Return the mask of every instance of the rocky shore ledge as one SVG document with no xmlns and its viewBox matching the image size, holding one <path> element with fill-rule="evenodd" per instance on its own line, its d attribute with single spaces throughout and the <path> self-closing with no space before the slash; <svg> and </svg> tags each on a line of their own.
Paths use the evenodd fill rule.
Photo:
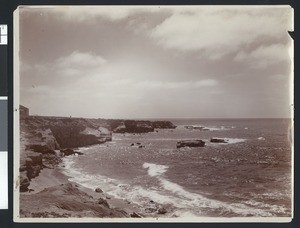
<svg viewBox="0 0 300 228">
<path fill-rule="evenodd" d="M 104 143 L 112 140 L 113 133 L 143 133 L 152 132 L 157 128 L 172 129 L 177 127 L 168 121 L 121 120 L 116 120 L 94 119 L 57 117 L 28 116 L 20 119 L 20 165 L 19 188 L 21 193 L 20 198 L 20 215 L 23 217 L 121 217 L 135 217 L 137 213 L 130 214 L 122 210 L 110 207 L 105 198 L 96 198 L 82 190 L 82 186 L 68 182 L 66 177 L 61 180 L 55 176 L 63 175 L 57 171 L 58 167 L 64 156 L 68 156 L 75 153 L 80 154 L 75 148 Z M 56 173 L 47 177 L 40 177 L 38 184 L 31 184 L 39 175 L 42 169 L 44 174 L 46 170 L 51 170 Z M 46 184 L 40 184 L 47 179 Z M 37 191 L 40 187 L 44 188 Z"/>
</svg>

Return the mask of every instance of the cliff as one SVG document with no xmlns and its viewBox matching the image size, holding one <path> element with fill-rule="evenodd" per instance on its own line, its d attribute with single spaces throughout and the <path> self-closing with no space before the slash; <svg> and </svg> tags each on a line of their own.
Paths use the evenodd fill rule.
<svg viewBox="0 0 300 228">
<path fill-rule="evenodd" d="M 145 133 L 152 132 L 156 129 L 173 129 L 177 127 L 174 124 L 169 121 L 157 121 L 137 120 L 107 120 L 107 125 L 112 132 L 117 133 Z M 99 120 L 102 121 L 103 123 L 103 120 Z"/>
<path fill-rule="evenodd" d="M 72 148 L 82 147 L 106 142 L 112 140 L 112 132 L 117 133 L 143 133 L 152 132 L 158 128 L 167 128 L 172 129 L 177 127 L 169 121 L 157 121 L 135 120 L 117 120 L 95 119 L 58 117 L 32 116 L 28 116 L 20 119 L 20 134 L 21 138 L 20 149 L 21 158 L 20 163 L 20 191 L 28 191 L 31 179 L 39 175 L 40 170 L 44 168 L 54 168 L 61 160 L 62 156 L 67 156 L 75 153 Z"/>
<path fill-rule="evenodd" d="M 75 152 L 67 148 L 73 148 L 86 146 L 96 144 L 103 143 L 111 140 L 112 136 L 109 130 L 86 119 L 80 118 L 70 118 L 48 117 L 29 116 L 20 120 L 20 134 L 21 138 L 20 147 L 20 191 L 28 191 L 28 187 L 31 179 L 39 175 L 40 170 L 45 167 L 52 168 L 60 162 L 63 155 L 69 155 Z"/>
</svg>

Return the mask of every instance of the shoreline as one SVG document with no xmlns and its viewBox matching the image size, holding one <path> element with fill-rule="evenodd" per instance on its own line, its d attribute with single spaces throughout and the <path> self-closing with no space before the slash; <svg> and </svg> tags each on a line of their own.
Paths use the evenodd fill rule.
<svg viewBox="0 0 300 228">
<path fill-rule="evenodd" d="M 59 165 L 52 169 L 46 168 L 42 169 L 39 175 L 31 180 L 28 192 L 20 192 L 20 204 L 25 197 L 30 200 L 31 203 L 35 204 L 35 200 L 39 201 L 40 196 L 46 191 L 49 197 L 53 196 L 53 202 L 56 202 L 55 195 L 56 197 L 55 191 L 64 191 L 66 186 L 68 187 L 69 193 L 71 197 L 73 189 L 69 187 L 77 189 L 79 193 L 83 195 L 87 198 L 91 199 L 94 203 L 98 201 L 98 204 L 102 204 L 108 207 L 108 209 L 118 211 L 120 216 L 112 216 L 113 212 L 109 212 L 109 217 L 147 217 L 141 213 L 141 208 L 137 205 L 130 202 L 126 199 L 119 199 L 115 197 L 104 192 L 96 192 L 95 189 L 88 188 L 78 183 L 69 180 L 71 177 L 63 173 L 63 164 L 63 160 Z M 20 215 L 22 217 L 27 217 L 28 212 L 31 216 L 30 217 L 35 214 L 33 208 L 29 207 L 26 211 L 26 207 L 22 206 L 21 208 Z M 80 198 L 77 198 L 78 203 L 83 205 L 87 203 L 85 199 L 81 200 Z M 51 217 L 47 212 L 47 208 L 45 208 L 46 217 Z M 70 217 L 81 217 L 81 215 L 77 216 L 78 215 L 72 216 Z M 38 207 L 39 210 L 43 210 L 43 207 Z M 54 193 L 50 192 L 48 191 L 54 189 Z M 90 217 L 100 217 L 98 216 L 87 216 Z M 70 214 L 71 213 L 75 211 L 70 210 Z M 102 186 L 98 186 L 102 190 Z M 90 206 L 87 206 L 88 211 Z M 51 215 L 51 210 L 49 210 L 49 211 Z"/>
<path fill-rule="evenodd" d="M 207 200 L 203 203 L 203 198 L 201 192 L 199 197 L 194 193 L 189 198 L 189 190 L 173 193 L 180 196 L 172 201 L 162 201 L 158 199 L 156 194 L 152 194 L 150 185 L 138 185 L 137 189 L 128 184 L 129 188 L 120 184 L 121 181 L 116 174 L 120 173 L 126 177 L 130 175 L 125 168 L 131 169 L 131 163 L 125 161 L 137 158 L 134 153 L 126 156 L 119 152 L 120 148 L 126 152 L 128 148 L 144 158 L 148 158 L 149 150 L 154 153 L 157 148 L 168 148 L 171 144 L 167 142 L 160 147 L 159 143 L 155 141 L 153 145 L 151 140 L 170 140 L 168 136 L 156 134 L 149 134 L 149 138 L 144 135 L 138 138 L 139 145 L 144 143 L 143 139 L 150 141 L 149 146 L 145 143 L 146 149 L 136 149 L 137 137 L 130 137 L 136 134 L 124 133 L 114 133 L 120 136 L 113 140 L 112 144 L 101 145 L 102 153 L 96 155 L 101 157 L 100 162 L 93 154 L 85 161 L 85 148 L 97 147 L 99 144 L 83 147 L 76 147 L 69 149 L 55 150 L 56 155 L 43 155 L 42 166 L 41 173 L 34 178 L 30 179 L 31 183 L 29 187 L 29 192 L 20 193 L 20 211 L 21 217 L 33 217 L 51 218 L 67 217 L 80 218 L 84 217 L 89 218 L 114 218 L 129 217 L 160 218 L 182 217 L 193 216 L 202 216 L 202 211 L 197 211 L 198 214 L 189 214 L 200 205 L 204 206 L 204 214 L 208 216 L 219 216 L 230 217 L 238 215 L 241 216 L 255 216 L 259 215 L 263 216 L 280 216 L 286 212 L 284 208 L 290 208 L 284 202 L 272 203 L 268 203 L 267 199 L 274 200 L 269 196 L 265 201 L 257 197 L 248 201 L 244 204 L 234 206 L 230 206 L 231 201 L 226 200 L 236 199 L 234 194 L 231 199 L 224 197 L 218 195 L 218 192 L 210 198 L 208 194 Z M 252 157 L 241 154 L 241 158 L 232 159 L 233 153 L 228 153 L 232 148 L 234 151 L 243 152 L 256 146 L 260 146 L 269 141 L 268 134 L 258 134 L 266 137 L 266 141 L 246 133 L 246 129 L 243 122 L 237 129 L 250 138 L 245 137 L 250 144 L 245 144 L 246 149 L 239 150 L 229 146 L 229 149 L 220 149 L 221 144 L 209 145 L 200 156 L 205 155 L 204 160 L 201 164 L 217 167 L 218 162 L 225 167 L 230 167 L 231 162 L 242 165 L 246 168 L 260 166 L 260 164 L 273 164 L 276 157 L 263 156 L 265 163 L 254 163 L 250 161 Z M 218 139 L 231 140 L 239 139 L 233 134 L 221 134 L 210 133 Z M 94 172 L 99 175 L 94 175 L 93 171 L 85 173 L 81 171 L 90 165 L 97 168 L 97 165 L 103 165 L 103 169 L 99 169 Z M 137 163 L 141 169 L 140 161 L 149 162 L 155 165 L 161 165 L 160 159 L 139 159 Z M 175 191 L 173 183 L 167 179 L 165 183 L 171 183 L 172 188 L 163 186 L 170 194 Z M 209 187 L 209 183 L 215 184 L 218 180 L 209 182 L 205 178 L 207 184 L 203 188 L 206 190 L 210 190 L 214 193 L 213 187 Z M 180 149 L 180 154 L 183 158 L 187 158 L 189 154 L 193 154 L 198 156 L 198 153 L 184 153 Z M 188 204 L 186 211 L 186 203 L 180 204 L 176 201 L 182 198 L 186 199 Z M 80 166 L 72 165 L 76 156 L 81 164 Z M 156 154 L 168 158 L 169 153 L 160 153 L 160 149 Z M 194 136 L 194 132 L 199 132 L 185 130 L 190 138 Z M 206 205 L 211 205 L 214 200 L 218 203 L 207 210 Z M 253 204 L 258 205 L 260 202 L 262 206 L 257 207 L 257 213 L 253 209 Z M 148 175 L 143 177 L 147 178 L 154 171 L 148 170 Z M 222 212 L 223 208 L 228 208 L 228 212 Z M 108 159 L 112 159 L 113 163 L 107 163 Z M 178 206 L 173 207 L 173 202 L 178 203 Z M 209 133 L 205 139 L 212 138 Z M 244 199 L 248 200 L 247 196 L 240 201 L 242 204 Z M 169 134 L 174 130 L 165 130 Z M 211 156 L 207 153 L 212 148 Z M 263 149 L 261 154 L 265 155 L 265 149 Z M 225 188 L 231 182 L 226 182 Z M 139 187 L 144 188 L 141 193 Z M 189 201 L 196 201 L 190 205 Z M 171 140 L 177 140 L 175 133 L 174 139 Z M 168 164 L 169 160 L 163 160 Z M 176 179 L 170 179 L 177 183 Z M 186 168 L 183 165 L 179 168 Z M 278 145 L 273 145 L 274 149 Z M 120 155 L 115 161 L 115 157 Z M 90 162 L 95 160 L 95 164 Z M 117 166 L 120 162 L 121 167 Z M 101 190 L 96 191 L 97 187 Z M 201 201 L 194 200 L 199 198 Z M 101 212 L 97 211 L 100 207 Z M 115 164 L 117 168 L 115 173 Z M 124 135 L 124 142 L 118 140 L 123 140 Z M 260 212 L 267 213 L 264 215 Z M 248 189 L 252 189 L 250 185 Z M 54 160 L 53 157 L 58 158 Z M 114 177 L 115 179 L 109 180 Z"/>
</svg>

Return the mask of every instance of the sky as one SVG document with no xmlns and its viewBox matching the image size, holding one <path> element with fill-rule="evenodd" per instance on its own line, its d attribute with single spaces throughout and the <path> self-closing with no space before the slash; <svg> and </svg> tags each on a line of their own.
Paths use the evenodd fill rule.
<svg viewBox="0 0 300 228">
<path fill-rule="evenodd" d="M 245 6 L 241 7 L 233 6 L 151 6 L 72 7 L 65 6 L 55 7 L 30 7 L 22 6 L 19 11 L 19 48 L 20 104 L 30 108 L 30 115 L 66 116 L 100 118 L 264 118 L 285 118 L 291 116 L 292 54 L 293 41 L 287 32 L 293 30 L 293 10 L 288 6 Z"/>
</svg>

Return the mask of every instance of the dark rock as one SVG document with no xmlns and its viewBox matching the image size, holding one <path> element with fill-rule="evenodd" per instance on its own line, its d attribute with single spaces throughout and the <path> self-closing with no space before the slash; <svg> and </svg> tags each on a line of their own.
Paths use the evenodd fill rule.
<svg viewBox="0 0 300 228">
<path fill-rule="evenodd" d="M 167 212 L 167 211 L 163 206 L 161 209 L 160 207 L 157 213 L 160 214 L 166 214 Z"/>
<path fill-rule="evenodd" d="M 52 169 L 56 167 L 57 165 L 61 163 L 62 159 L 60 156 L 48 154 L 47 155 L 43 155 L 43 166 L 47 166 L 45 167 L 50 168 Z"/>
<path fill-rule="evenodd" d="M 135 212 L 134 212 L 130 214 L 130 217 L 135 218 L 142 218 L 142 216 Z"/>
<path fill-rule="evenodd" d="M 21 172 L 20 175 L 20 192 L 26 192 L 28 191 L 28 187 L 30 184 L 30 182 L 27 176 L 27 173 L 25 172 Z"/>
<path fill-rule="evenodd" d="M 54 150 L 50 149 L 49 148 L 47 145 L 35 144 L 33 145 L 31 145 L 27 146 L 27 149 L 32 150 L 35 152 L 38 152 L 44 154 L 56 154 Z"/>
<path fill-rule="evenodd" d="M 124 123 L 126 130 L 126 132 L 131 133 L 145 133 L 152 132 L 154 131 L 154 127 L 152 125 L 150 121 L 141 121 L 129 120 L 125 120 Z"/>
<path fill-rule="evenodd" d="M 163 129 L 174 129 L 178 126 L 175 126 L 172 122 L 168 121 L 153 121 L 152 124 L 154 128 Z"/>
<path fill-rule="evenodd" d="M 215 138 L 212 138 L 211 137 L 210 142 L 215 143 L 228 143 L 224 140 L 226 139 Z"/>
<path fill-rule="evenodd" d="M 152 200 L 148 201 L 151 203 L 154 203 L 154 201 Z"/>
<path fill-rule="evenodd" d="M 30 181 L 31 179 L 38 176 L 40 172 L 43 167 L 44 166 L 36 165 L 35 166 L 31 166 L 27 168 L 27 176 Z"/>
<path fill-rule="evenodd" d="M 108 208 L 109 208 L 109 204 L 108 203 L 105 199 L 101 198 L 98 199 L 98 204 L 100 204 Z"/>
<path fill-rule="evenodd" d="M 26 171 L 26 174 L 29 180 L 30 180 L 35 177 L 39 175 L 40 171 L 43 167 L 42 156 L 42 154 L 33 152 L 30 152 L 27 156 L 26 161 L 25 159 L 25 166 L 24 163 L 22 167 L 22 171 L 26 165 L 26 169 L 23 171 Z"/>
<path fill-rule="evenodd" d="M 29 157 L 27 157 L 25 161 L 25 163 L 26 167 L 31 166 L 33 164 L 33 160 Z"/>
<path fill-rule="evenodd" d="M 177 148 L 186 147 L 203 147 L 205 146 L 205 142 L 201 140 L 185 140 L 177 142 Z"/>
<path fill-rule="evenodd" d="M 34 191 L 34 189 L 28 189 L 28 192 L 30 192 Z"/>
<path fill-rule="evenodd" d="M 145 209 L 145 212 L 148 213 L 153 213 L 157 211 L 157 208 L 151 207 L 149 207 Z"/>
<path fill-rule="evenodd" d="M 73 155 L 75 153 L 73 149 L 68 149 L 70 148 L 66 149 L 63 149 L 59 151 L 61 152 L 66 156 Z"/>
<path fill-rule="evenodd" d="M 63 118 L 61 119 L 54 122 L 56 123 L 49 126 L 53 134 L 61 148 L 73 148 L 98 144 L 106 142 L 107 139 L 111 137 L 111 134 L 103 134 L 98 128 L 98 126 L 91 124 L 89 120 L 83 119 L 69 119 Z"/>
<path fill-rule="evenodd" d="M 138 142 L 136 143 L 132 143 L 131 145 L 132 147 L 143 148 L 146 146 L 142 145 L 140 144 L 142 143 Z"/>
<path fill-rule="evenodd" d="M 28 159 L 29 157 L 32 161 L 32 164 L 36 165 L 37 164 L 42 165 L 42 155 L 38 153 L 32 153 L 28 155 Z"/>
<path fill-rule="evenodd" d="M 27 170 L 27 166 L 25 165 L 20 165 L 19 171 L 22 172 L 22 171 L 26 171 Z"/>
<path fill-rule="evenodd" d="M 202 130 L 206 127 L 200 126 L 194 126 L 193 129 L 198 130 Z"/>
<path fill-rule="evenodd" d="M 110 120 L 108 121 L 114 133 L 134 133 L 132 134 L 140 133 L 144 133 L 153 132 L 155 128 L 160 129 L 173 129 L 177 127 L 174 124 L 169 121 L 152 121 L 154 122 L 142 120 Z"/>
<path fill-rule="evenodd" d="M 103 190 L 101 188 L 97 188 L 96 187 L 95 192 L 99 193 L 103 193 Z"/>
</svg>

